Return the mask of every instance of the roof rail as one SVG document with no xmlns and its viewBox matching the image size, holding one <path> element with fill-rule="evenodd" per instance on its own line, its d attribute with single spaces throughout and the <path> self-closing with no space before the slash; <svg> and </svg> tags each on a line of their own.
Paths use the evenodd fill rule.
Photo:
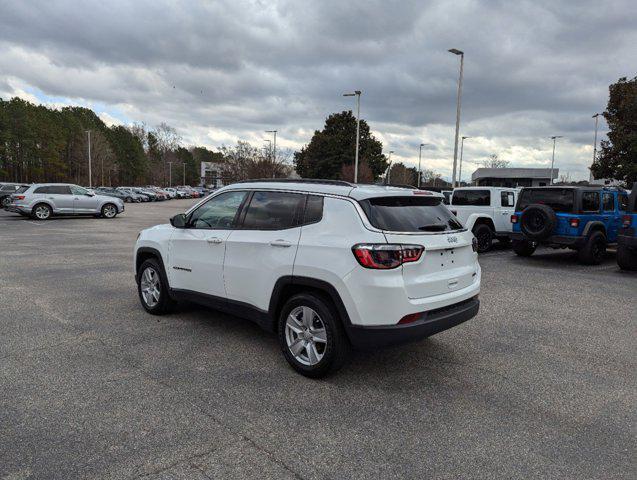
<svg viewBox="0 0 637 480">
<path fill-rule="evenodd" d="M 341 180 L 319 179 L 301 179 L 279 178 L 267 178 L 263 179 L 257 179 L 241 180 L 234 183 L 251 183 L 255 182 L 278 183 L 297 183 L 318 184 L 340 186 L 356 187 L 356 185 L 346 181 Z"/>
</svg>

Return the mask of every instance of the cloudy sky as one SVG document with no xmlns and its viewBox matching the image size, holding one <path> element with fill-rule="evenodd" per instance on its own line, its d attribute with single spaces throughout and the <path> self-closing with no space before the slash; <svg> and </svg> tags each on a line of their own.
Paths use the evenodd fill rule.
<svg viewBox="0 0 637 480">
<path fill-rule="evenodd" d="M 186 144 L 199 144 L 214 148 L 242 139 L 263 146 L 266 130 L 279 129 L 278 145 L 295 150 L 307 142 L 329 114 L 354 107 L 354 99 L 342 97 L 343 91 L 363 90 L 361 112 L 394 160 L 416 164 L 420 142 L 431 144 L 424 150 L 423 165 L 449 176 L 453 157 L 455 102 L 459 58 L 446 51 L 453 47 L 466 51 L 461 134 L 472 138 L 465 142 L 465 173 L 469 176 L 478 162 L 494 152 L 514 166 L 550 166 L 552 135 L 563 135 L 557 146 L 556 165 L 574 179 L 589 178 L 594 123 L 590 116 L 605 109 L 609 85 L 620 77 L 637 75 L 637 16 L 633 1 L 541 0 L 525 1 L 293 0 L 126 1 L 0 0 L 0 98 L 16 96 L 51 105 L 83 105 L 95 109 L 107 124 L 142 122 L 152 126 L 164 121 L 178 129 Z M 600 123 L 601 139 L 607 127 Z"/>
</svg>

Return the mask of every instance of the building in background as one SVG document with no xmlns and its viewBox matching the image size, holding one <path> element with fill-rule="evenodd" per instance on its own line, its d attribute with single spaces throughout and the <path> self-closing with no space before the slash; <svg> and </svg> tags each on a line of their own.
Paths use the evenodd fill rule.
<svg viewBox="0 0 637 480">
<path fill-rule="evenodd" d="M 223 163 L 219 162 L 201 162 L 200 185 L 210 187 L 215 189 L 223 187 L 225 185 L 224 176 L 225 167 Z"/>
<path fill-rule="evenodd" d="M 516 187 L 545 186 L 550 185 L 551 168 L 479 168 L 472 173 L 472 183 L 477 186 Z M 553 180 L 557 179 L 559 174 L 559 168 L 553 168 Z"/>
</svg>

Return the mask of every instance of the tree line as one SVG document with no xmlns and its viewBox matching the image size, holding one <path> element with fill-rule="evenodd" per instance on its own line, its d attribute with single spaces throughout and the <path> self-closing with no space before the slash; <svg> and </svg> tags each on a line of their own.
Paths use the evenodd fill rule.
<svg viewBox="0 0 637 480">
<path fill-rule="evenodd" d="M 290 152 L 282 151 L 274 159 L 272 151 L 255 147 L 246 142 L 238 142 L 236 146 L 224 147 L 216 152 L 201 146 L 185 148 L 176 130 L 165 123 L 151 129 L 143 124 L 107 126 L 91 109 L 80 107 L 66 107 L 57 109 L 31 103 L 16 97 L 7 101 L 0 99 L 0 181 L 9 181 L 22 183 L 63 182 L 94 186 L 151 185 L 163 186 L 185 184 L 196 185 L 200 183 L 201 162 L 223 163 L 222 180 L 226 183 L 256 177 L 287 177 L 291 174 Z M 89 182 L 89 141 L 91 160 L 91 182 Z"/>
</svg>

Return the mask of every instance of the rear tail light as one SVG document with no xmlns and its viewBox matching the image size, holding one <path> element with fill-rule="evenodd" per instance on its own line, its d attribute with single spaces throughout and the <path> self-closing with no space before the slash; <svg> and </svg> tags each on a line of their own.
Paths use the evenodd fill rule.
<svg viewBox="0 0 637 480">
<path fill-rule="evenodd" d="M 580 223 L 580 219 L 578 218 L 572 218 L 570 221 L 570 226 L 573 228 L 578 228 Z"/>
<path fill-rule="evenodd" d="M 510 219 L 511 223 L 515 224 L 518 223 L 518 216 L 514 214 L 515 215 L 511 215 Z"/>
<path fill-rule="evenodd" d="M 623 227 L 627 228 L 631 225 L 632 221 L 632 219 L 631 215 L 625 215 L 622 217 L 622 221 Z"/>
<path fill-rule="evenodd" d="M 24 200 L 25 198 L 25 196 L 23 195 L 13 195 L 13 198 L 16 200 Z"/>
<path fill-rule="evenodd" d="M 415 262 L 419 260 L 424 250 L 424 246 L 416 245 L 390 244 L 358 244 L 352 247 L 354 255 L 361 266 L 372 269 L 393 269 L 405 263 Z"/>
</svg>

